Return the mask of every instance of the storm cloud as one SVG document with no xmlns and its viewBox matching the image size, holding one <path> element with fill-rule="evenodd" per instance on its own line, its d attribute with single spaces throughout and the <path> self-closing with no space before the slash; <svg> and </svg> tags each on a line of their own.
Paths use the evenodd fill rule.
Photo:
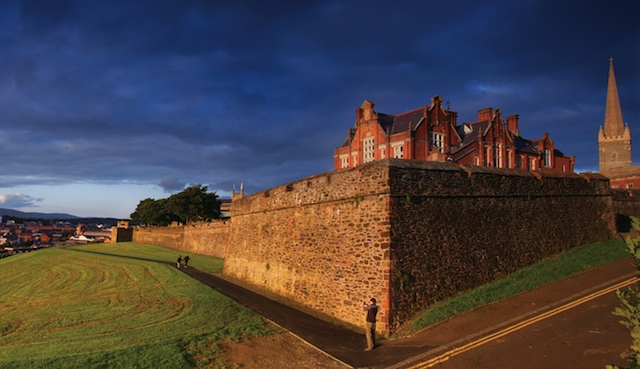
<svg viewBox="0 0 640 369">
<path fill-rule="evenodd" d="M 500 108 L 505 115 L 519 114 L 523 136 L 538 139 L 545 131 L 565 154 L 576 156 L 576 171 L 597 170 L 597 131 L 603 121 L 609 58 L 613 56 L 624 119 L 630 123 L 633 137 L 640 137 L 640 64 L 638 51 L 640 8 L 634 0 L 598 1 L 500 1 L 482 2 L 457 0 L 445 2 L 417 1 L 214 1 L 54 1 L 3 1 L 0 5 L 0 153 L 3 163 L 0 185 L 58 184 L 67 182 L 136 183 L 158 186 L 168 192 L 181 190 L 187 183 L 202 183 L 217 191 L 230 191 L 232 185 L 242 183 L 249 194 L 333 168 L 333 148 L 340 145 L 355 118 L 354 111 L 366 99 L 376 102 L 376 110 L 393 115 L 426 105 L 434 95 L 441 95 L 463 122 L 475 120 L 476 111 L 487 107 Z"/>
</svg>

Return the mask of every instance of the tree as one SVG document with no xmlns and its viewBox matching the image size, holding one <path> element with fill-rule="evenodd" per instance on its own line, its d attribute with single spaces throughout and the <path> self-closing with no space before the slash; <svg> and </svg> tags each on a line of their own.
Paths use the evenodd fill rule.
<svg viewBox="0 0 640 369">
<path fill-rule="evenodd" d="M 156 200 L 149 198 L 141 201 L 138 205 L 135 212 L 131 214 L 131 218 L 134 223 L 146 223 L 147 225 L 166 226 L 176 219 L 169 211 L 167 205 L 167 199 Z"/>
<path fill-rule="evenodd" d="M 629 358 L 629 364 L 628 369 L 635 369 L 640 368 L 640 291 L 637 286 L 630 286 L 623 290 L 618 290 L 616 293 L 621 302 L 621 306 L 617 307 L 612 314 L 622 317 L 621 324 L 630 329 L 632 340 L 631 348 L 634 352 Z M 640 269 L 640 242 L 638 238 L 634 239 L 626 235 L 625 240 L 628 250 L 634 257 L 636 264 L 636 268 Z M 640 231 L 640 219 L 631 216 L 631 225 L 636 231 Z M 606 369 L 623 369 L 623 368 L 613 365 L 607 365 Z"/>
<path fill-rule="evenodd" d="M 166 199 L 155 200 L 150 198 L 141 201 L 138 205 L 135 212 L 129 215 L 134 223 L 145 223 L 149 225 L 166 226 L 170 224 L 174 221 L 179 221 L 185 223 L 200 221 L 206 221 L 219 218 L 220 214 L 220 203 L 215 192 L 207 193 L 209 187 L 198 184 L 187 188 L 181 192 L 173 195 Z"/>
<path fill-rule="evenodd" d="M 208 193 L 208 187 L 197 184 L 169 197 L 167 204 L 170 213 L 174 215 L 178 220 L 186 224 L 190 222 L 205 221 L 219 218 L 220 212 L 220 203 L 215 192 Z"/>
</svg>

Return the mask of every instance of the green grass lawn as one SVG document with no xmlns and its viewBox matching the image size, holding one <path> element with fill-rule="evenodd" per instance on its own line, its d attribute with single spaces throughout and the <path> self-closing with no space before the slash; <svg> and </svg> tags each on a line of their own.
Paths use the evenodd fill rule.
<svg viewBox="0 0 640 369">
<path fill-rule="evenodd" d="M 481 286 L 473 290 L 462 293 L 455 297 L 438 302 L 430 306 L 418 315 L 409 326 L 397 334 L 406 335 L 459 314 L 500 300 L 568 277 L 575 274 L 620 260 L 631 257 L 622 239 L 613 239 L 606 241 L 585 245 L 568 250 L 554 258 L 546 259 L 530 267 L 518 271 L 507 277 Z"/>
<path fill-rule="evenodd" d="M 164 247 L 146 244 L 126 242 L 120 243 L 100 243 L 77 246 L 66 246 L 68 248 L 80 251 L 88 251 L 105 254 L 131 257 L 173 263 L 175 264 L 179 255 L 185 256 L 186 252 Z M 221 273 L 223 266 L 223 259 L 205 255 L 189 254 L 190 259 L 189 266 L 210 273 Z"/>
<path fill-rule="evenodd" d="M 124 244 L 103 244 L 45 249 L 0 260 L 0 368 L 188 368 L 206 365 L 222 365 L 215 360 L 219 341 L 236 342 L 248 336 L 269 334 L 269 328 L 256 314 L 179 271 L 174 265 L 136 259 L 145 258 L 173 263 L 179 252 L 155 246 Z M 191 255 L 193 266 L 205 270 L 220 271 L 222 262 L 198 255 Z M 106 253 L 135 257 L 131 258 L 111 256 Z"/>
</svg>

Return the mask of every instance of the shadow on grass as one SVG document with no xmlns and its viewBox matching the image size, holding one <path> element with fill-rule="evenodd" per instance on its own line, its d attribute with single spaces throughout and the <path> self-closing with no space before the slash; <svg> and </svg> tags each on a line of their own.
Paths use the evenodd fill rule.
<svg viewBox="0 0 640 369">
<path fill-rule="evenodd" d="M 162 260 L 144 258 L 133 256 L 124 255 L 108 253 L 90 250 L 85 250 L 74 248 L 70 246 L 62 246 L 63 249 L 70 251 L 102 255 L 137 260 L 155 262 L 170 265 L 175 265 L 175 262 L 166 261 Z"/>
</svg>

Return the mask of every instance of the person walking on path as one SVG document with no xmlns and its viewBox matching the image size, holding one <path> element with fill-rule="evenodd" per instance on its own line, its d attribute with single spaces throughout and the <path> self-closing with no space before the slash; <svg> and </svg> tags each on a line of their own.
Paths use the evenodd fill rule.
<svg viewBox="0 0 640 369">
<path fill-rule="evenodd" d="M 378 306 L 376 304 L 376 299 L 372 297 L 368 303 L 363 301 L 363 311 L 367 311 L 366 312 L 365 334 L 367 342 L 367 346 L 366 351 L 369 351 L 375 348 L 376 342 L 375 332 L 376 330 L 376 318 L 378 310 Z"/>
<path fill-rule="evenodd" d="M 182 260 L 182 258 L 180 254 L 177 260 L 177 264 L 176 265 L 178 269 L 181 268 Z"/>
<path fill-rule="evenodd" d="M 188 263 L 190 259 L 190 258 L 187 254 L 184 258 L 184 265 L 185 269 L 188 268 Z"/>
</svg>

